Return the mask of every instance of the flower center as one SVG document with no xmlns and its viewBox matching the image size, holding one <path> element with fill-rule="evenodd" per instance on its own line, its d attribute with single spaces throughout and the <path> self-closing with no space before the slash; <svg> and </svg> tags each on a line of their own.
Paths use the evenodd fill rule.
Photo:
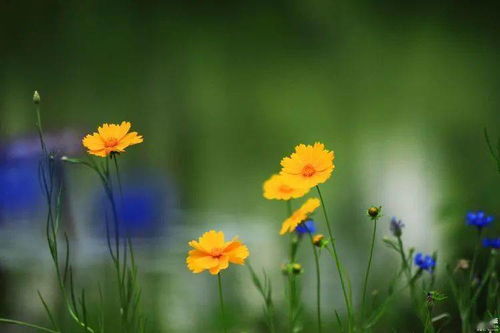
<svg viewBox="0 0 500 333">
<path fill-rule="evenodd" d="M 120 142 L 115 138 L 110 138 L 105 141 L 105 147 L 108 148 L 114 147 Z"/>
<path fill-rule="evenodd" d="M 316 172 L 315 168 L 311 164 L 307 164 L 302 170 L 302 175 L 305 177 L 312 177 Z"/>
<path fill-rule="evenodd" d="M 223 249 L 219 248 L 213 248 L 211 251 L 211 256 L 215 258 L 219 258 L 221 257 L 223 253 Z"/>
<path fill-rule="evenodd" d="M 289 193 L 293 192 L 293 189 L 290 187 L 286 185 L 282 185 L 279 187 L 279 191 L 283 193 Z"/>
</svg>

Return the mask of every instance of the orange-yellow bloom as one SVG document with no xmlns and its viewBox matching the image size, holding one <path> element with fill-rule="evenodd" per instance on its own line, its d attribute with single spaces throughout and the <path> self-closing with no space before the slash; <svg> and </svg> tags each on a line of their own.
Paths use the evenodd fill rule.
<svg viewBox="0 0 500 333">
<path fill-rule="evenodd" d="M 228 268 L 229 263 L 240 264 L 244 264 L 245 259 L 249 256 L 248 248 L 236 238 L 230 241 L 224 242 L 224 234 L 222 231 L 218 232 L 211 230 L 202 235 L 197 241 L 193 240 L 189 242 L 189 245 L 195 249 L 189 251 L 186 261 L 188 269 L 195 273 L 200 273 L 205 270 L 209 270 L 210 273 L 214 275 L 218 274 L 222 270 Z"/>
<path fill-rule="evenodd" d="M 282 175 L 288 176 L 293 185 L 296 186 L 306 188 L 310 188 L 322 183 L 329 179 L 335 167 L 333 163 L 334 157 L 334 152 L 326 150 L 322 143 L 316 142 L 313 146 L 301 144 L 295 147 L 295 152 L 289 157 L 283 158 L 281 162 L 282 169 L 280 173 Z"/>
<path fill-rule="evenodd" d="M 292 215 L 286 219 L 283 223 L 280 232 L 280 236 L 288 232 L 293 232 L 300 223 L 307 219 L 307 218 L 314 210 L 320 206 L 320 200 L 317 198 L 310 198 L 298 209 L 292 213 Z"/>
<path fill-rule="evenodd" d="M 274 175 L 264 182 L 263 187 L 263 195 L 266 199 L 273 200 L 271 199 L 283 200 L 287 200 L 292 199 L 299 198 L 306 194 L 309 190 L 309 188 L 299 188 L 291 185 L 288 177 L 281 175 Z"/>
<path fill-rule="evenodd" d="M 131 126 L 130 122 L 123 121 L 120 125 L 116 124 L 108 124 L 106 123 L 99 127 L 97 132 L 85 136 L 82 141 L 83 145 L 88 149 L 88 153 L 100 157 L 105 157 L 113 152 L 121 153 L 126 151 L 124 150 L 129 146 L 143 142 L 143 137 L 136 132 L 129 132 Z"/>
</svg>

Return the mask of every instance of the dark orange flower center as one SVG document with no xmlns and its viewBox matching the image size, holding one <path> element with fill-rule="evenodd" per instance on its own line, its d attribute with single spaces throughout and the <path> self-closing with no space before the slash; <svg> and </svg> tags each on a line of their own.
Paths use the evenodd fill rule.
<svg viewBox="0 0 500 333">
<path fill-rule="evenodd" d="M 279 191 L 283 193 L 289 193 L 293 192 L 293 188 L 290 187 L 286 185 L 282 185 L 279 187 Z"/>
<path fill-rule="evenodd" d="M 104 141 L 106 142 L 104 144 L 106 148 L 116 147 L 114 146 L 118 145 L 119 141 L 115 138 L 110 138 Z"/>
<path fill-rule="evenodd" d="M 311 164 L 306 164 L 302 170 L 302 175 L 305 177 L 312 177 L 316 172 L 315 168 Z"/>
<path fill-rule="evenodd" d="M 223 249 L 219 248 L 213 248 L 211 251 L 211 256 L 215 258 L 219 258 L 221 257 L 223 253 Z"/>
</svg>

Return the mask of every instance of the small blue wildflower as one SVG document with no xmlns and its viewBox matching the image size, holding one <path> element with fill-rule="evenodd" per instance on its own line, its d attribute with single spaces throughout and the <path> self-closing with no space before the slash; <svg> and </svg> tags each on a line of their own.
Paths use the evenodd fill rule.
<svg viewBox="0 0 500 333">
<path fill-rule="evenodd" d="M 482 211 L 479 211 L 475 212 L 471 212 L 467 213 L 466 218 L 467 224 L 470 225 L 475 226 L 480 230 L 484 227 L 485 227 L 492 223 L 494 219 L 493 216 L 489 216 L 487 215 Z"/>
<path fill-rule="evenodd" d="M 314 233 L 316 230 L 316 228 L 313 220 L 311 219 L 307 219 L 301 223 L 296 227 L 295 231 L 300 235 L 308 233 Z"/>
<path fill-rule="evenodd" d="M 485 248 L 500 249 L 500 238 L 484 238 L 483 241 L 483 245 Z"/>
<path fill-rule="evenodd" d="M 425 256 L 421 253 L 417 253 L 414 259 L 414 262 L 420 269 L 425 270 L 432 272 L 434 267 L 435 267 L 436 263 L 432 256 L 428 255 L 425 255 Z"/>
<path fill-rule="evenodd" d="M 402 221 L 397 219 L 396 217 L 392 217 L 391 221 L 390 222 L 390 230 L 395 237 L 400 237 L 402 234 L 402 228 L 405 226 L 403 222 L 402 224 Z"/>
</svg>

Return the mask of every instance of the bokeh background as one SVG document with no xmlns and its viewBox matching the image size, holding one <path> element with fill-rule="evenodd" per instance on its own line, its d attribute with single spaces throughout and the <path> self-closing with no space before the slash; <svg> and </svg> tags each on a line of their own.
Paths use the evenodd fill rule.
<svg viewBox="0 0 500 333">
<path fill-rule="evenodd" d="M 265 269 L 271 277 L 280 320 L 286 323 L 286 309 L 280 265 L 287 260 L 286 239 L 277 234 L 286 210 L 284 203 L 264 200 L 261 191 L 262 181 L 279 170 L 279 159 L 292 152 L 295 144 L 321 141 L 336 152 L 336 171 L 323 190 L 337 238 L 339 252 L 349 271 L 358 299 L 367 258 L 371 226 L 364 212 L 370 204 L 383 205 L 384 217 L 380 223 L 370 290 L 387 291 L 387 281 L 397 268 L 397 257 L 381 243 L 391 216 L 397 216 L 405 222 L 404 239 L 407 245 L 427 253 L 438 250 L 438 289 L 448 292 L 443 266 L 471 256 L 474 234 L 463 222 L 466 211 L 482 209 L 499 217 L 499 177 L 485 144 L 482 129 L 487 126 L 492 137 L 500 136 L 500 65 L 500 6 L 498 2 L 446 1 L 252 1 L 0 1 L 0 316 L 47 324 L 37 293 L 40 289 L 51 305 L 63 313 L 44 233 L 44 207 L 37 177 L 39 150 L 34 124 L 33 90 L 38 89 L 42 97 L 42 115 L 51 148 L 71 157 L 85 156 L 79 140 L 102 123 L 129 120 L 146 140 L 120 157 L 124 187 L 125 221 L 135 232 L 144 304 L 151 332 L 218 332 L 216 280 L 208 274 L 192 275 L 184 265 L 188 242 L 209 229 L 224 230 L 227 236 L 239 236 L 249 245 L 253 267 L 258 271 Z M 112 319 L 116 299 L 109 259 L 103 240 L 103 194 L 97 178 L 82 166 L 66 165 L 65 224 L 71 235 L 73 259 L 77 267 L 76 283 L 96 300 L 99 284 L 104 287 L 109 314 L 106 324 L 112 332 L 118 325 Z M 233 332 L 265 332 L 262 302 L 252 284 L 246 267 L 233 266 L 224 274 L 226 295 Z M 419 325 L 406 296 L 402 294 L 374 331 L 413 331 Z M 304 246 L 298 255 L 306 270 L 302 277 L 305 332 L 314 329 L 314 280 L 311 251 Z M 342 312 L 343 302 L 331 259 L 323 255 L 325 301 L 324 317 L 333 330 L 334 308 Z M 447 332 L 457 332 L 459 321 L 451 298 L 436 310 L 453 314 Z M 22 332 L 26 330 L 2 325 L 1 332 Z M 489 232 L 498 237 L 498 220 Z"/>
</svg>

